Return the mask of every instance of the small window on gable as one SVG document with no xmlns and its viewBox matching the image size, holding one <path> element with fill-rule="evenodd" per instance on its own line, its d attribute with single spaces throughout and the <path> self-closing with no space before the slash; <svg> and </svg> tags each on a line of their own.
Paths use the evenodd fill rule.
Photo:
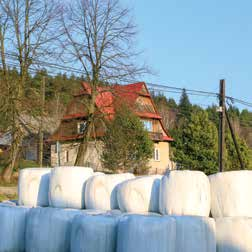
<svg viewBox="0 0 252 252">
<path fill-rule="evenodd" d="M 86 128 L 86 121 L 82 121 L 84 122 L 78 122 L 77 129 L 78 134 L 83 134 Z"/>
<path fill-rule="evenodd" d="M 160 153 L 158 148 L 155 148 L 154 151 L 154 160 L 156 161 L 160 161 Z"/>
<path fill-rule="evenodd" d="M 149 131 L 147 132 L 152 132 L 153 131 L 152 126 L 152 121 L 146 120 L 142 120 L 142 122 L 144 126 L 145 130 Z"/>
</svg>

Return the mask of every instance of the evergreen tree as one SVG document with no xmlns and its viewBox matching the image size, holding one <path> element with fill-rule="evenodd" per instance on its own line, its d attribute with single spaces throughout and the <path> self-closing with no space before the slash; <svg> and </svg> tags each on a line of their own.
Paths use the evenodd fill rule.
<svg viewBox="0 0 252 252">
<path fill-rule="evenodd" d="M 233 141 L 232 137 L 230 132 L 227 132 L 225 137 L 226 155 L 225 160 L 226 158 L 225 166 L 225 170 L 229 171 L 232 170 L 240 170 L 240 164 L 235 147 Z M 246 142 L 237 135 L 236 136 L 236 137 L 240 151 L 242 160 L 246 169 L 252 169 L 251 164 L 252 166 L 251 159 L 251 152 Z"/>
<path fill-rule="evenodd" d="M 185 89 L 183 89 L 178 106 L 178 110 L 179 114 L 178 115 L 178 119 L 183 118 L 189 118 L 192 110 L 192 105 L 187 94 Z"/>
<path fill-rule="evenodd" d="M 245 126 L 247 126 L 252 127 L 252 112 L 248 111 L 247 109 L 243 109 L 240 115 L 240 119 L 242 124 Z"/>
<path fill-rule="evenodd" d="M 200 170 L 208 174 L 215 173 L 218 169 L 218 147 L 217 130 L 214 124 L 209 120 L 207 112 L 201 109 L 194 109 L 193 113 L 191 113 L 190 117 L 185 119 L 183 125 L 177 129 L 175 135 L 172 136 L 175 138 L 174 149 L 174 161 L 183 169 Z"/>
<path fill-rule="evenodd" d="M 106 168 L 114 171 L 118 170 L 129 171 L 133 170 L 136 173 L 144 173 L 148 168 L 148 159 L 152 157 L 153 149 L 153 143 L 149 137 L 147 132 L 144 128 L 143 124 L 137 116 L 133 114 L 130 110 L 124 106 L 116 111 L 115 118 L 111 121 L 107 121 L 107 126 L 106 133 L 103 139 L 104 145 L 104 149 L 103 153 L 102 158 L 103 163 Z"/>
</svg>

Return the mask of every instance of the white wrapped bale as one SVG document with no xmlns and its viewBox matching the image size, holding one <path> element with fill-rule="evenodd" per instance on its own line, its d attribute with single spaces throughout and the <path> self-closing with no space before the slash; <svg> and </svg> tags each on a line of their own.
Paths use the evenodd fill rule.
<svg viewBox="0 0 252 252">
<path fill-rule="evenodd" d="M 207 176 L 203 172 L 197 171 L 172 171 L 163 176 L 161 181 L 160 188 L 159 209 L 161 214 L 176 215 L 187 215 L 204 216 L 208 217 L 210 212 L 210 204 L 211 200 L 210 193 L 210 184 Z"/>
<path fill-rule="evenodd" d="M 85 202 L 86 208 L 91 209 L 110 210 L 119 208 L 117 197 L 117 193 L 118 185 L 123 182 L 130 179 L 134 178 L 134 174 L 126 173 L 124 174 L 103 175 L 95 176 L 91 177 L 87 182 L 85 190 Z"/>
<path fill-rule="evenodd" d="M 175 252 L 176 226 L 175 219 L 172 217 L 143 216 L 143 215 L 129 215 L 124 217 L 119 221 L 118 228 L 117 252 Z"/>
<path fill-rule="evenodd" d="M 1 207 L 1 205 L 6 206 L 4 205 L 13 206 L 17 206 L 18 205 L 18 201 L 16 200 L 4 200 L 6 201 L 2 201 L 0 204 Z"/>
<path fill-rule="evenodd" d="M 96 172 L 95 171 L 94 176 L 101 175 L 106 175 L 102 172 Z"/>
<path fill-rule="evenodd" d="M 118 218 L 110 216 L 97 215 L 95 216 L 89 216 L 77 215 L 74 219 L 72 226 L 71 233 L 71 251 L 78 252 L 116 252 L 116 248 L 117 228 Z"/>
<path fill-rule="evenodd" d="M 34 208 L 30 210 L 28 217 L 26 229 L 26 237 L 25 241 L 26 245 L 26 252 L 63 252 L 70 252 L 70 246 L 71 226 L 73 218 L 81 212 L 77 210 L 68 209 L 44 208 Z"/>
<path fill-rule="evenodd" d="M 28 168 L 20 170 L 19 174 L 18 189 L 18 204 L 21 205 L 33 207 L 40 206 L 48 206 L 49 204 L 48 196 L 49 188 L 49 184 L 51 169 L 49 168 Z"/>
<path fill-rule="evenodd" d="M 25 229 L 27 214 L 29 210 L 29 208 L 21 207 L 10 206 L 6 204 L 1 204 L 0 207 L 0 251 L 7 252 L 24 252 L 25 250 Z"/>
<path fill-rule="evenodd" d="M 214 218 L 225 217 L 252 217 L 252 199 L 251 195 L 252 189 L 252 171 L 233 171 L 229 172 L 218 173 L 210 176 L 209 177 L 211 188 L 211 213 Z"/>
<path fill-rule="evenodd" d="M 117 196 L 120 210 L 126 212 L 133 212 L 137 213 L 146 212 L 159 212 L 159 196 L 160 180 L 162 176 L 156 175 L 158 176 L 153 176 L 145 176 L 123 182 L 118 188 Z"/>
<path fill-rule="evenodd" d="M 251 252 L 252 250 L 252 218 L 232 217 L 227 217 L 225 218 L 217 218 L 216 221 L 217 246 L 217 252 Z"/>
<path fill-rule="evenodd" d="M 49 191 L 49 202 L 50 206 L 54 207 L 63 208 L 74 208 L 79 209 L 84 208 L 85 185 L 87 180 L 94 174 L 93 169 L 89 168 L 81 167 L 57 167 L 52 170 Z"/>
<path fill-rule="evenodd" d="M 176 243 L 175 252 L 216 252 L 216 240 L 215 223 L 214 219 L 205 217 L 180 216 L 176 216 Z"/>
</svg>

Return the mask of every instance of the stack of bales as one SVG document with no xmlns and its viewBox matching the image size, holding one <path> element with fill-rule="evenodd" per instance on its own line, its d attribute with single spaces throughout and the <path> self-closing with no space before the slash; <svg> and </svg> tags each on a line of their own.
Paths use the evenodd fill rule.
<svg viewBox="0 0 252 252">
<path fill-rule="evenodd" d="M 135 178 L 132 173 L 107 175 L 100 173 L 94 173 L 92 168 L 85 167 L 57 167 L 53 169 L 43 168 L 32 168 L 21 170 L 19 178 L 19 194 L 18 205 L 12 202 L 0 205 L 0 251 L 8 251 L 19 252 L 23 251 L 54 252 L 159 252 L 216 252 L 216 232 L 217 234 L 217 252 L 252 252 L 252 234 L 251 230 L 252 200 L 250 200 L 250 192 L 252 188 L 251 177 L 252 172 L 232 172 L 212 175 L 208 178 L 204 173 L 197 171 L 172 171 L 162 176 L 144 176 Z M 210 218 L 210 208 L 214 219 Z M 215 229 L 215 219 L 217 224 Z"/>
<path fill-rule="evenodd" d="M 209 180 L 205 174 L 199 171 L 174 171 L 169 173 L 162 178 L 160 189 L 160 200 L 159 204 L 161 213 L 175 216 L 176 224 L 176 243 L 175 252 L 199 252 L 203 251 L 208 252 L 212 252 L 216 251 L 215 228 L 215 223 L 213 219 L 209 218 L 211 197 Z"/>
<path fill-rule="evenodd" d="M 142 252 L 147 251 L 154 252 L 159 251 L 174 252 L 212 252 L 216 251 L 215 231 L 215 223 L 213 219 L 209 218 L 210 208 L 210 186 L 208 178 L 201 172 L 193 171 L 172 171 L 162 177 L 158 176 L 150 176 L 142 177 L 122 183 L 118 190 L 118 200 L 120 208 L 123 211 L 139 213 L 144 212 L 160 212 L 162 216 L 127 215 L 120 220 L 118 230 L 118 244 L 117 251 L 127 252 L 134 251 Z"/>
<path fill-rule="evenodd" d="M 211 207 L 211 212 L 216 221 L 217 239 L 217 252 L 252 252 L 252 198 L 251 194 L 252 190 L 252 171 L 233 171 L 229 172 L 219 173 L 209 176 L 211 187 L 212 200 Z"/>
</svg>

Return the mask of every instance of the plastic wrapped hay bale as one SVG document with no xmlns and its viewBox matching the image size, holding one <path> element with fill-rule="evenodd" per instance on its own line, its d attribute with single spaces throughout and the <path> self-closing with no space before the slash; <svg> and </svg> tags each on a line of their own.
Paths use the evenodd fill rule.
<svg viewBox="0 0 252 252">
<path fill-rule="evenodd" d="M 118 226 L 117 251 L 120 252 L 175 252 L 176 226 L 175 219 L 172 217 L 164 217 L 136 215 L 128 215 L 120 219 Z"/>
<path fill-rule="evenodd" d="M 203 172 L 197 171 L 171 171 L 162 177 L 160 188 L 159 209 L 161 214 L 176 215 L 187 215 L 204 216 L 208 217 L 210 212 L 210 204 L 211 200 L 210 193 L 210 184 L 207 176 Z"/>
<path fill-rule="evenodd" d="M 111 210 L 119 208 L 118 203 L 117 197 L 117 193 L 118 185 L 123 182 L 130 179 L 134 178 L 134 175 L 129 173 L 124 173 L 126 174 L 122 174 L 104 175 L 94 176 L 88 180 L 85 190 L 85 202 L 86 208 L 91 209 Z"/>
<path fill-rule="evenodd" d="M 222 217 L 252 217 L 252 199 L 251 195 L 252 189 L 252 171 L 233 171 L 227 172 L 219 173 L 209 176 L 211 187 L 211 212 L 214 218 Z"/>
<path fill-rule="evenodd" d="M 70 246 L 71 226 L 73 218 L 81 212 L 77 210 L 67 209 L 45 208 L 34 208 L 30 210 L 28 217 L 26 229 L 26 240 L 25 238 L 26 246 L 26 252 L 63 252 L 70 252 Z"/>
<path fill-rule="evenodd" d="M 178 252 L 216 252 L 216 240 L 215 223 L 214 219 L 205 217 L 183 216 L 176 216 L 176 244 L 175 251 Z"/>
<path fill-rule="evenodd" d="M 49 194 L 49 202 L 50 206 L 61 208 L 75 208 L 79 209 L 84 208 L 84 196 L 85 186 L 87 179 L 94 175 L 93 170 L 94 169 L 82 167 L 55 167 L 52 171 L 50 183 Z"/>
<path fill-rule="evenodd" d="M 116 217 L 103 215 L 89 216 L 78 215 L 74 219 L 72 226 L 71 235 L 71 251 L 78 252 L 116 252 L 116 248 L 117 228 L 118 218 Z"/>
<path fill-rule="evenodd" d="M 96 172 L 95 171 L 94 176 L 101 175 L 105 175 L 105 173 L 101 172 Z"/>
<path fill-rule="evenodd" d="M 13 206 L 17 206 L 18 204 L 18 200 L 4 200 L 6 201 L 2 201 L 0 204 L 1 207 L 1 205 L 6 206 L 4 205 Z"/>
<path fill-rule="evenodd" d="M 159 210 L 159 196 L 160 180 L 162 176 L 156 175 L 158 176 L 145 176 L 126 181 L 121 184 L 118 188 L 117 196 L 119 205 L 121 211 L 128 212 L 158 212 Z"/>
<path fill-rule="evenodd" d="M 48 206 L 49 204 L 48 198 L 49 184 L 51 169 L 49 168 L 28 168 L 20 170 L 19 174 L 18 189 L 18 204 L 21 205 L 33 207 L 40 206 Z"/>
<path fill-rule="evenodd" d="M 228 217 L 224 218 L 217 218 L 216 221 L 217 244 L 217 251 L 220 252 L 251 252 L 252 250 L 252 218 L 232 217 Z"/>
<path fill-rule="evenodd" d="M 3 204 L 1 204 L 0 207 L 0 251 L 7 252 L 24 252 L 25 250 L 25 231 L 26 221 L 27 215 L 30 209 L 25 207 L 11 206 Z"/>
</svg>

